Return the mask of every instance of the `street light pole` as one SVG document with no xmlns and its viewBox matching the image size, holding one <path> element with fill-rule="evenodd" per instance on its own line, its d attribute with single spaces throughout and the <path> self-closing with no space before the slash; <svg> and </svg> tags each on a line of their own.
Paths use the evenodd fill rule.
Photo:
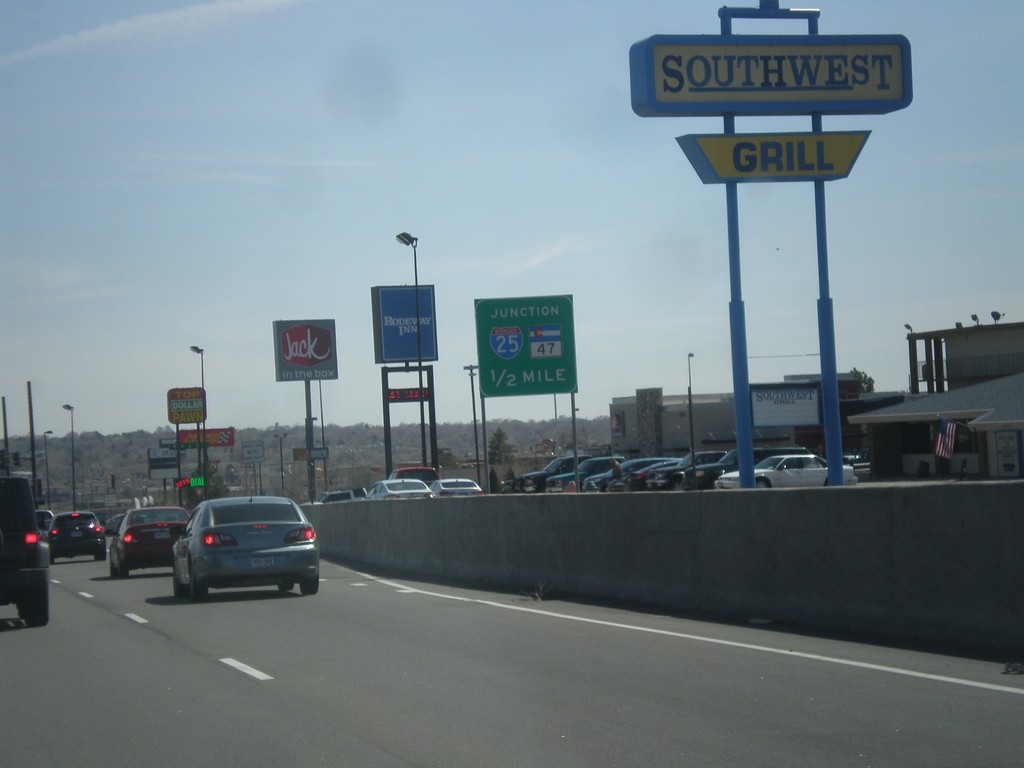
<svg viewBox="0 0 1024 768">
<path fill-rule="evenodd" d="M 691 459 L 691 468 L 695 470 L 695 452 L 694 437 L 693 414 L 692 385 L 692 375 L 691 362 L 694 357 L 694 353 L 688 353 L 687 364 L 688 362 L 688 405 L 689 427 L 689 436 Z"/>
<path fill-rule="evenodd" d="M 287 433 L 273 435 L 279 440 L 280 479 L 281 491 L 281 495 L 285 497 L 285 483 L 284 472 L 283 449 L 283 439 L 287 437 Z"/>
<path fill-rule="evenodd" d="M 420 415 L 421 450 L 422 465 L 427 467 L 427 454 L 424 403 L 423 378 L 420 302 L 418 276 L 418 265 L 417 252 L 418 238 L 413 236 L 406 232 L 396 235 L 397 241 L 404 245 L 412 247 L 414 258 L 414 277 L 417 359 Z"/>
<path fill-rule="evenodd" d="M 206 498 L 206 484 L 208 451 L 206 443 L 206 422 L 207 408 L 205 384 L 205 350 L 195 345 L 191 345 L 189 350 L 199 355 L 201 362 L 201 388 L 203 392 L 203 418 L 201 431 L 198 430 L 197 440 L 199 451 L 200 469 L 203 480 L 203 498 Z"/>
<path fill-rule="evenodd" d="M 468 371 L 471 388 L 471 396 L 473 419 L 474 438 L 475 450 L 475 461 L 478 486 L 481 482 L 480 452 L 477 425 L 477 420 L 476 401 L 474 380 L 475 372 L 479 367 L 476 365 L 471 364 L 463 367 Z"/>
<path fill-rule="evenodd" d="M 45 472 L 46 494 L 46 507 L 49 508 L 51 504 L 50 484 L 49 477 L 48 448 L 47 436 L 53 434 L 52 430 L 48 430 L 43 433 L 44 447 L 44 459 L 46 466 Z"/>
<path fill-rule="evenodd" d="M 76 469 L 75 450 L 74 406 L 65 403 L 62 407 L 70 413 L 71 423 L 71 443 L 72 487 L 72 510 L 77 510 L 78 506 L 77 501 Z"/>
</svg>

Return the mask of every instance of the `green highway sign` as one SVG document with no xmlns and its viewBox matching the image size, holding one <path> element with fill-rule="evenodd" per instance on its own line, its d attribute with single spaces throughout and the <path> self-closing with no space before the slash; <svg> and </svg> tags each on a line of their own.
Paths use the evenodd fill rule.
<svg viewBox="0 0 1024 768">
<path fill-rule="evenodd" d="M 574 393 L 578 391 L 572 295 L 493 299 L 479 299 L 475 301 L 475 309 L 480 395 L 486 397 Z"/>
</svg>

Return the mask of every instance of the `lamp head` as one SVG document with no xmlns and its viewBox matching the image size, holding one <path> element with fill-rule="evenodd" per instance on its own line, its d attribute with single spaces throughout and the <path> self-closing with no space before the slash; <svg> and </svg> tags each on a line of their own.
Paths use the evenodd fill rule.
<svg viewBox="0 0 1024 768">
<path fill-rule="evenodd" d="M 991 316 L 996 324 L 1004 315 L 997 311 L 992 311 Z"/>
<path fill-rule="evenodd" d="M 904 326 L 912 335 L 914 333 L 913 329 L 910 324 L 905 323 Z"/>
<path fill-rule="evenodd" d="M 688 358 L 693 358 L 695 356 L 694 353 L 690 352 L 692 353 L 688 353 Z"/>
<path fill-rule="evenodd" d="M 979 318 L 977 314 L 973 314 L 972 313 L 971 318 L 975 323 L 975 324 L 979 324 L 980 322 Z"/>
<path fill-rule="evenodd" d="M 201 348 L 195 345 L 191 345 L 193 346 L 190 346 L 190 351 L 194 353 L 202 355 L 204 353 L 204 349 Z"/>
<path fill-rule="evenodd" d="M 408 246 L 416 246 L 419 239 L 406 232 L 403 232 L 396 235 L 396 240 L 402 244 Z"/>
<path fill-rule="evenodd" d="M 61 407 L 65 410 L 72 412 L 74 411 L 74 407 L 69 404 L 65 404 Z"/>
</svg>

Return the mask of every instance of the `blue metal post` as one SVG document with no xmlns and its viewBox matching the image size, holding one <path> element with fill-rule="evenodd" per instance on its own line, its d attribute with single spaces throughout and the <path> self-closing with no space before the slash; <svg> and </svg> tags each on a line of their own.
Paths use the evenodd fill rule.
<svg viewBox="0 0 1024 768">
<path fill-rule="evenodd" d="M 738 185 L 734 182 L 726 183 L 728 240 L 730 279 L 730 303 L 729 308 L 732 357 L 737 456 L 741 488 L 755 488 L 753 452 L 753 432 L 744 305 L 742 291 L 738 214 Z M 723 119 L 725 135 L 735 134 L 735 117 L 727 114 Z M 731 34 L 731 16 L 721 14 L 721 27 L 723 35 Z"/>
</svg>

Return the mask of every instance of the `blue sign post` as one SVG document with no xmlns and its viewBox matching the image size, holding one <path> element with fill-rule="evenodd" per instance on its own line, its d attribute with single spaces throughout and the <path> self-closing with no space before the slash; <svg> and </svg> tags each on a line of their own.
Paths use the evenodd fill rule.
<svg viewBox="0 0 1024 768">
<path fill-rule="evenodd" d="M 810 181 L 814 182 L 819 288 L 817 305 L 824 431 L 829 485 L 843 486 L 841 422 L 839 408 L 833 305 L 829 289 L 824 182 L 845 176 L 834 172 L 828 148 L 839 149 L 840 135 L 823 133 L 822 114 L 885 113 L 907 107 L 912 99 L 910 45 L 903 36 L 818 36 L 819 10 L 780 9 L 778 0 L 761 0 L 759 8 L 720 8 L 721 36 L 656 36 L 632 45 L 630 52 L 632 107 L 639 116 L 722 115 L 724 136 L 716 141 L 699 135 L 677 139 L 706 183 L 725 183 L 730 277 L 730 322 L 738 459 L 741 487 L 754 488 L 752 411 L 740 262 L 737 183 L 752 181 Z M 811 134 L 745 137 L 736 134 L 736 115 L 793 115 L 810 114 L 812 122 Z M 733 18 L 807 20 L 808 36 L 733 36 Z M 714 144 L 732 155 L 725 160 L 708 152 Z M 751 151 L 759 153 L 756 168 L 749 168 Z M 860 149 L 846 153 L 850 167 Z"/>
</svg>

